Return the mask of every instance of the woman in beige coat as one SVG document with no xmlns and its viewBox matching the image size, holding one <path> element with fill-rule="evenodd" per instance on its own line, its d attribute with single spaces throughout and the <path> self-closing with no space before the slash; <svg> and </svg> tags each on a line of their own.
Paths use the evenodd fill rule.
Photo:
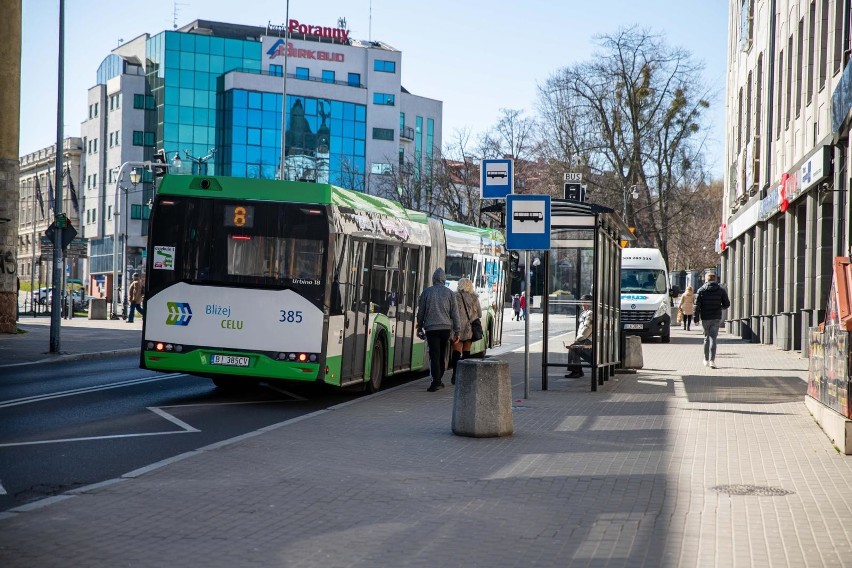
<svg viewBox="0 0 852 568">
<path fill-rule="evenodd" d="M 680 299 L 680 309 L 683 315 L 682 324 L 683 322 L 683 329 L 689 331 L 692 322 L 695 309 L 695 299 L 696 297 L 692 286 L 688 286 Z"/>
<path fill-rule="evenodd" d="M 459 282 L 455 296 L 459 318 L 459 341 L 454 345 L 451 354 L 451 367 L 454 373 L 450 383 L 455 384 L 455 374 L 456 364 L 458 360 L 469 357 L 472 343 L 472 335 L 471 322 L 482 317 L 482 311 L 478 295 L 475 293 L 473 283 L 469 278 L 461 278 Z"/>
</svg>

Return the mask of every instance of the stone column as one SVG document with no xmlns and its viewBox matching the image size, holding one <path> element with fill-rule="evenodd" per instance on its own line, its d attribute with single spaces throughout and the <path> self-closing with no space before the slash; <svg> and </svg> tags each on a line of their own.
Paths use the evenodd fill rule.
<svg viewBox="0 0 852 568">
<path fill-rule="evenodd" d="M 18 262 L 16 253 L 18 233 L 19 199 L 19 151 L 22 8 L 21 0 L 0 0 L 0 47 L 0 333 L 16 333 L 18 277 Z"/>
</svg>

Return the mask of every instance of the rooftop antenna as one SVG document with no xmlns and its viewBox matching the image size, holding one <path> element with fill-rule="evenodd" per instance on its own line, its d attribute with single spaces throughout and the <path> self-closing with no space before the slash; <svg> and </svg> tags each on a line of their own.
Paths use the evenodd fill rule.
<svg viewBox="0 0 852 568">
<path fill-rule="evenodd" d="M 175 31 L 178 27 L 177 23 L 177 19 L 179 11 L 179 6 L 183 6 L 187 5 L 184 3 L 180 3 L 174 0 L 173 5 L 173 28 Z"/>
<path fill-rule="evenodd" d="M 372 41 L 372 35 L 371 31 L 372 25 L 372 0 L 370 0 L 369 3 L 369 9 L 368 30 L 368 39 L 371 43 Z"/>
</svg>

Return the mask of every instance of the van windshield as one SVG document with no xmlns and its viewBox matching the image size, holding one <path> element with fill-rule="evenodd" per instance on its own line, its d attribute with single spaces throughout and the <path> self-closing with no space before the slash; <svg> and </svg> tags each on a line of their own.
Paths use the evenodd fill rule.
<svg viewBox="0 0 852 568">
<path fill-rule="evenodd" d="M 665 271 L 652 269 L 628 269 L 622 268 L 621 275 L 621 293 L 634 293 L 663 294 L 667 293 L 667 284 Z"/>
</svg>

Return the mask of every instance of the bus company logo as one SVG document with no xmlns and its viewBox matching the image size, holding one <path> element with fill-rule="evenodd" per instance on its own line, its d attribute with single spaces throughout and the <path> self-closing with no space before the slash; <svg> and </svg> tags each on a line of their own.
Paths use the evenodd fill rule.
<svg viewBox="0 0 852 568">
<path fill-rule="evenodd" d="M 175 326 L 185 326 L 189 325 L 192 315 L 192 311 L 190 305 L 184 302 L 168 302 L 167 307 L 169 314 L 166 320 L 166 325 Z"/>
</svg>

